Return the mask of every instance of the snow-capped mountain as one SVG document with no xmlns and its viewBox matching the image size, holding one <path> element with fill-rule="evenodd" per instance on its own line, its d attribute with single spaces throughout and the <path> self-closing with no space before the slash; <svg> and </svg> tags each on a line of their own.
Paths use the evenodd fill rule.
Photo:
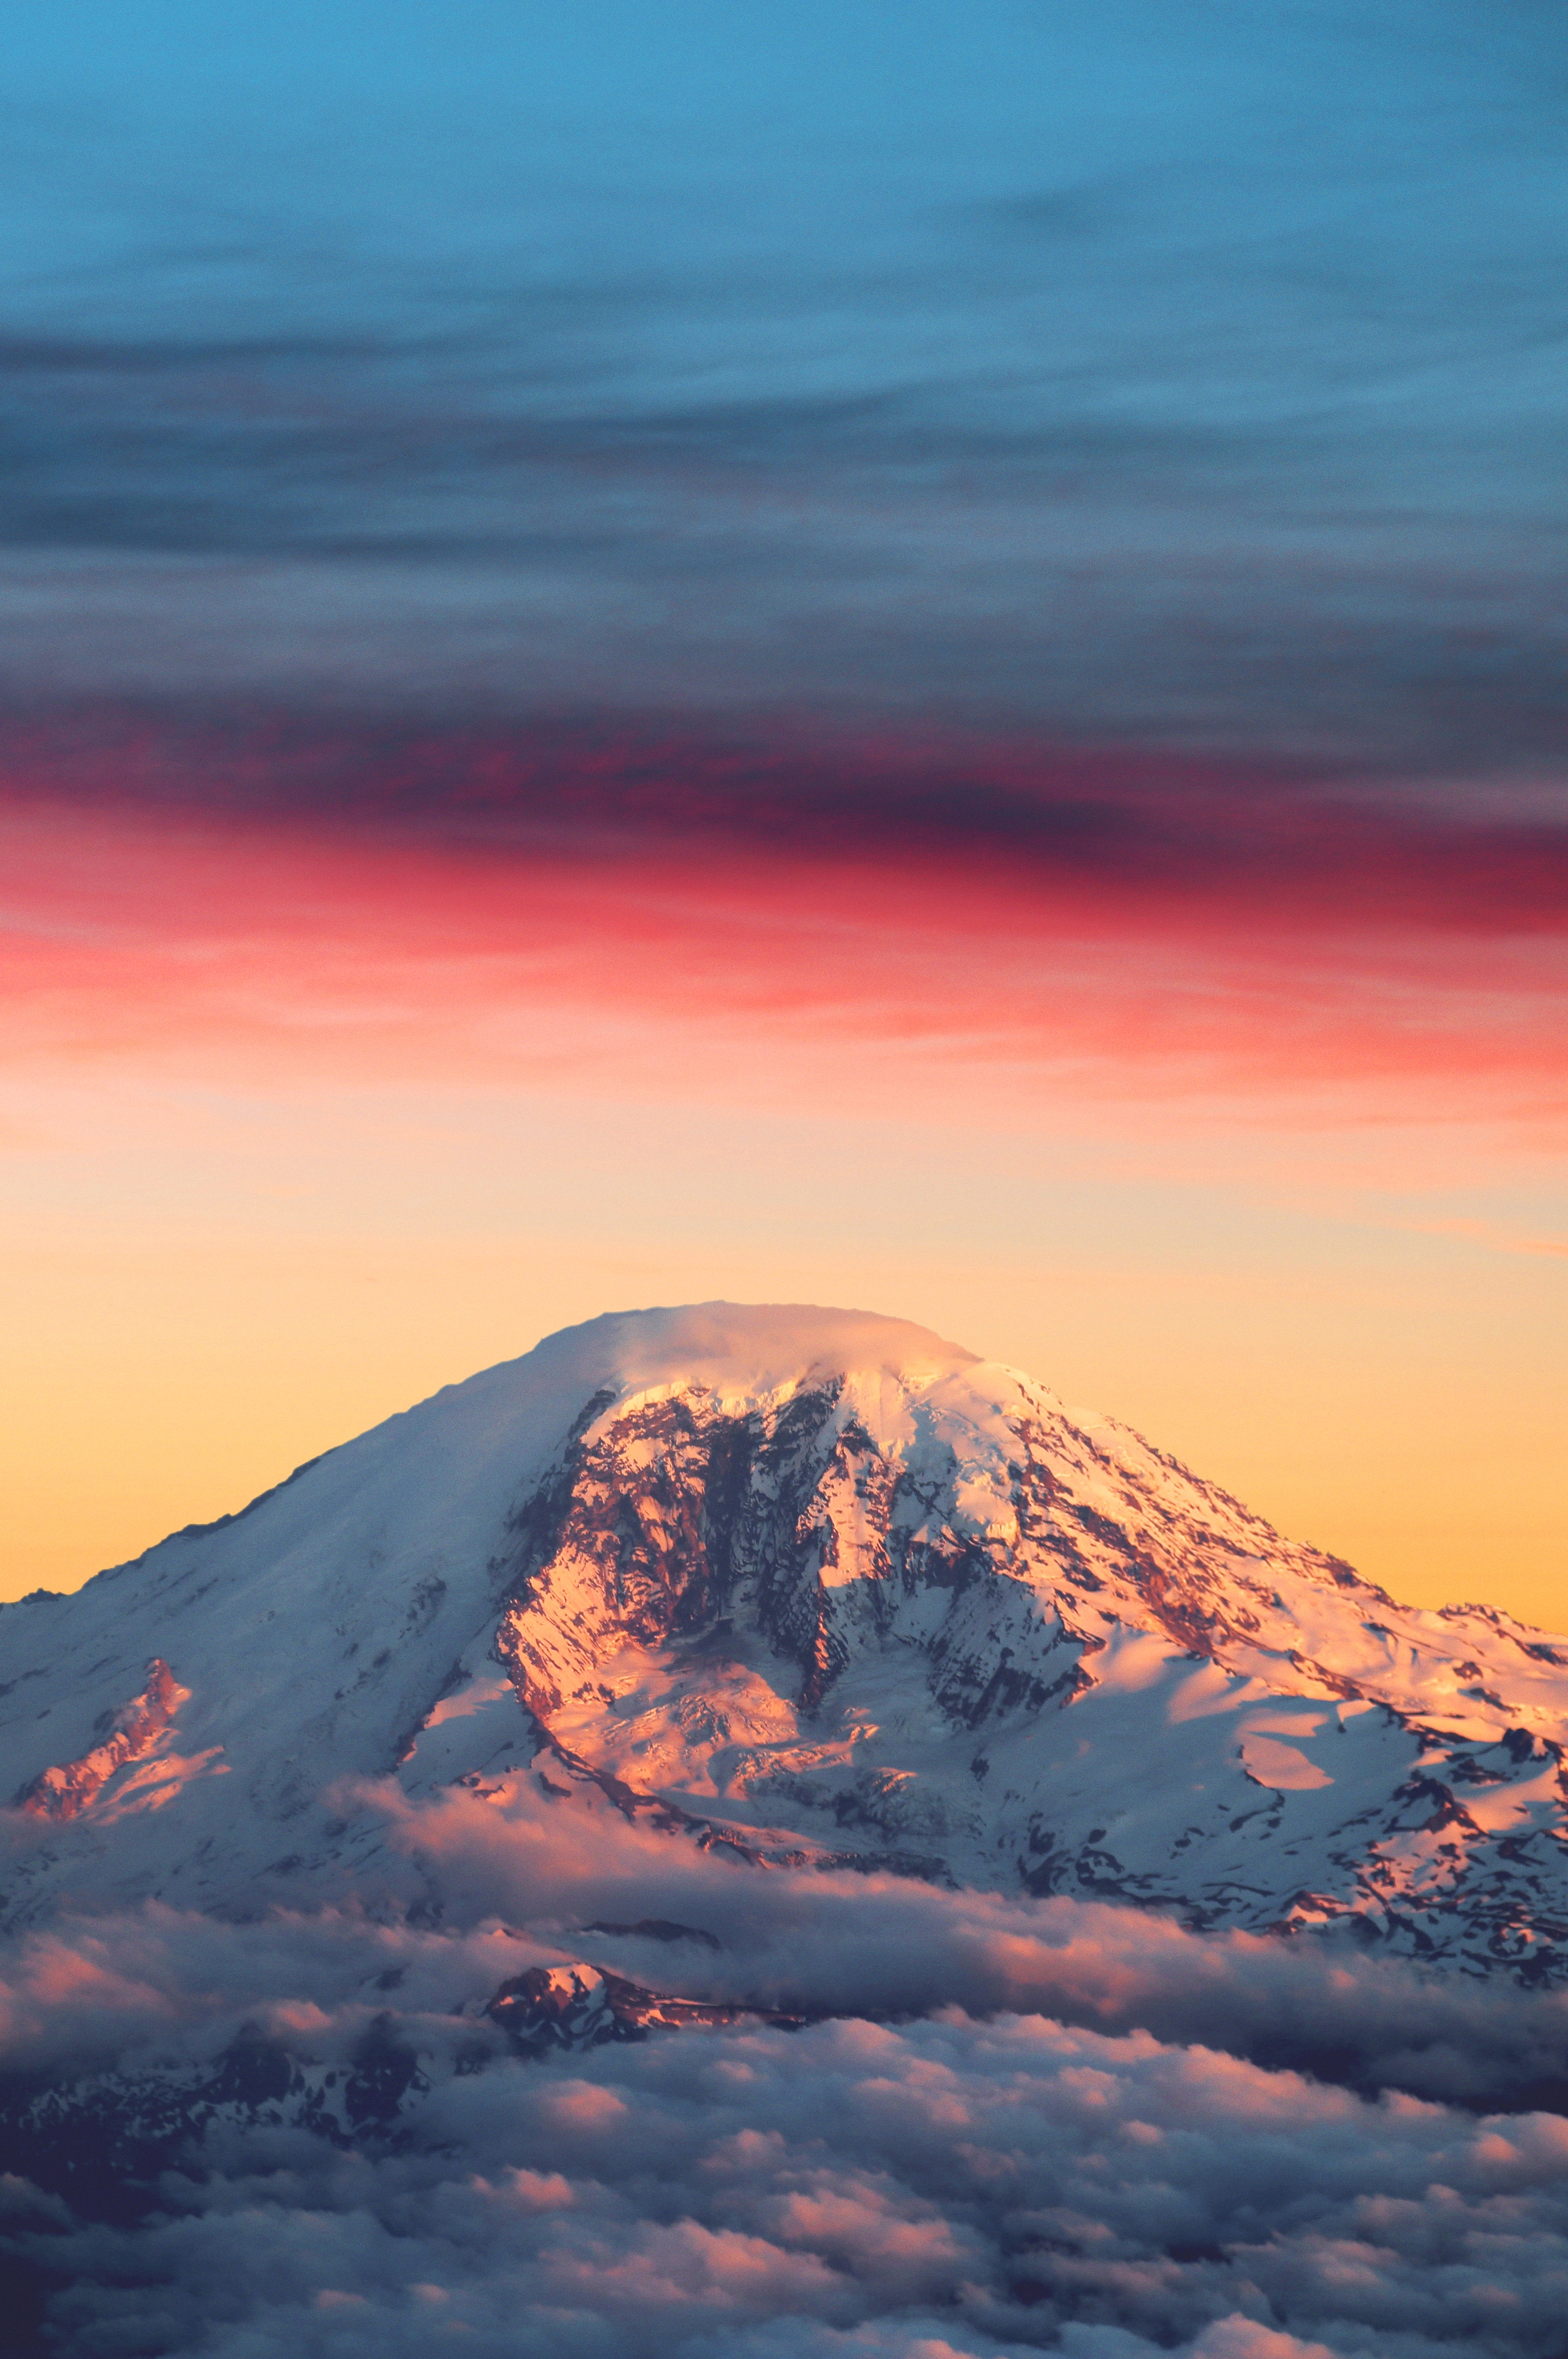
<svg viewBox="0 0 1568 2359">
<path fill-rule="evenodd" d="M 145 2205 L 147 2183 L 218 2133 L 288 2127 L 344 2148 L 388 2138 L 416 2120 L 432 2082 L 393 2014 L 375 2016 L 345 2060 L 303 2059 L 252 2024 L 208 2062 L 172 2065 L 166 2060 L 131 2071 L 112 2069 L 69 2077 L 11 2071 L 0 2074 L 0 2138 L 8 2168 L 58 2191 L 89 2212 L 134 2218 Z M 795 2027 L 800 2017 L 662 1995 L 615 1973 L 580 1962 L 531 1968 L 502 1983 L 474 2024 L 457 2069 L 465 2074 L 484 2070 L 500 2054 L 537 2060 L 645 2039 L 658 2031 L 761 2021 Z"/>
<path fill-rule="evenodd" d="M 1336 1560 L 1295 1544 L 1117 1422 L 1069 1409 L 1036 1381 L 895 1320 L 814 1309 L 711 1306 L 607 1317 L 562 1333 L 325 1455 L 230 1519 L 185 1530 L 68 1597 L 38 1596 L 0 1613 L 0 1791 L 12 1807 L 4 1908 L 17 1924 L 70 1897 L 116 1905 L 149 1897 L 228 1913 L 323 1897 L 371 1874 L 416 1886 L 420 1872 L 343 1793 L 346 1781 L 393 1777 L 414 1801 L 461 1782 L 504 1803 L 528 1781 L 582 1813 L 585 1842 L 606 1806 L 688 1841 L 767 1863 L 877 1869 L 1003 1890 L 1124 1897 L 1207 1927 L 1345 1927 L 1394 1950 L 1543 1979 L 1568 1971 L 1568 1643 L 1486 1608 L 1405 1609 Z"/>
</svg>

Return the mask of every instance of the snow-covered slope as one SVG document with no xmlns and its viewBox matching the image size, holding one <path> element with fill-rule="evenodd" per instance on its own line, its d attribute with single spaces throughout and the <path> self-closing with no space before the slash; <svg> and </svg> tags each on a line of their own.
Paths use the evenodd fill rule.
<svg viewBox="0 0 1568 2359">
<path fill-rule="evenodd" d="M 417 1885 L 419 1869 L 385 1850 L 380 1820 L 343 1801 L 343 1781 L 395 1776 L 415 1799 L 463 1779 L 502 1800 L 528 1779 L 582 1810 L 585 1841 L 606 1799 L 670 1833 L 765 1861 L 855 1864 L 1008 1890 L 1125 1897 L 1208 1926 L 1348 1925 L 1380 1945 L 1539 1977 L 1568 1973 L 1568 1839 L 1561 1762 L 1568 1731 L 1568 1647 L 1486 1608 L 1403 1609 L 1336 1560 L 1294 1544 L 1118 1423 L 1067 1410 L 1043 1386 L 901 1322 L 852 1312 L 719 1305 L 602 1318 L 450 1390 L 313 1463 L 231 1520 L 183 1532 L 71 1596 L 31 1599 L 0 1613 L 0 1795 L 13 1806 L 5 1909 L 16 1923 L 69 1897 L 107 1906 L 150 1896 L 231 1912 L 330 1896 L 352 1875 Z"/>
</svg>

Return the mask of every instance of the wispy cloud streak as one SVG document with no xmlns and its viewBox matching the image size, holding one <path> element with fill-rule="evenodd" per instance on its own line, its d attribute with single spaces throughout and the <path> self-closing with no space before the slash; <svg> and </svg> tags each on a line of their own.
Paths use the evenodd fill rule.
<svg viewBox="0 0 1568 2359">
<path fill-rule="evenodd" d="M 0 286 L 16 458 L 0 512 L 6 685 L 154 694 L 368 697 L 495 711 L 779 706 L 866 719 L 995 722 L 1078 738 L 1471 771 L 1562 756 L 1559 289 L 1563 274 L 1560 22 L 1455 0 L 1416 16 L 1399 0 L 1354 14 L 1134 6 L 1111 42 L 1072 8 L 920 7 L 894 57 L 875 8 L 779 18 L 757 7 L 654 19 L 615 0 L 512 20 L 478 7 L 452 27 L 410 0 L 386 41 L 354 37 L 354 12 L 293 31 L 292 71 L 248 5 L 190 39 L 174 0 L 157 74 L 104 11 L 93 58 L 38 35 L 12 193 L 33 264 Z"/>
</svg>

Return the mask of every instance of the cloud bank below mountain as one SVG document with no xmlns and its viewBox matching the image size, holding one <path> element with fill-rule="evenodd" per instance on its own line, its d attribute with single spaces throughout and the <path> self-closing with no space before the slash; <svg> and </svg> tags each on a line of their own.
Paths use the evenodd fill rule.
<svg viewBox="0 0 1568 2359">
<path fill-rule="evenodd" d="M 991 2359 L 1059 2347 L 1080 2359 L 1138 2359 L 1158 2347 L 1209 2359 L 1299 2359 L 1320 2351 L 1421 2359 L 1555 2353 L 1568 2249 L 1568 2012 L 1561 1999 L 1421 1977 L 1317 1946 L 1194 1936 L 1131 1911 L 1072 1902 L 1009 1903 L 874 1878 L 756 1874 L 626 1826 L 584 1857 L 552 1831 L 548 1802 L 527 1825 L 458 1795 L 403 1823 L 444 1896 L 441 1927 L 342 1911 L 230 1926 L 154 1908 L 127 1918 L 59 1923 L 8 1950 L 3 2056 L 10 2071 L 167 2076 L 214 2060 L 244 2031 L 345 2075 L 368 2051 L 406 2060 L 402 2109 L 343 2149 L 295 2127 L 223 2122 L 114 2214 L 91 2217 L 14 2178 L 4 2184 L 7 2238 L 66 2353 L 419 2354 L 449 2346 L 496 2359 Z M 589 1954 L 669 1988 L 768 1995 L 844 2012 L 801 2029 L 688 2030 L 540 2063 L 516 2060 L 481 2010 L 494 1988 L 527 1962 Z M 664 1938 L 584 1931 L 658 1909 Z"/>
</svg>

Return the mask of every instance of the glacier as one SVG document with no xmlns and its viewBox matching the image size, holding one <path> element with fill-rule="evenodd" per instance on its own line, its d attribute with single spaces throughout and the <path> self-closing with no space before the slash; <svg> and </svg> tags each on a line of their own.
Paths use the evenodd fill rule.
<svg viewBox="0 0 1568 2359">
<path fill-rule="evenodd" d="M 231 1918 L 324 1905 L 351 1888 L 381 1908 L 440 1910 L 439 1875 L 387 1816 L 463 1794 L 506 1810 L 544 1798 L 593 1843 L 606 1814 L 749 1867 L 903 1876 L 951 1889 L 1132 1904 L 1198 1929 L 1321 1940 L 1465 1973 L 1550 1985 L 1568 1978 L 1568 1642 L 1486 1605 L 1407 1608 L 1333 1557 L 1297 1544 L 1114 1419 L 1069 1408 L 1036 1380 L 894 1319 L 809 1307 L 713 1304 L 611 1315 L 569 1330 L 325 1454 L 231 1518 L 185 1530 L 66 1596 L 40 1594 L 0 1610 L 0 1791 L 8 1800 L 0 1918 L 15 1932 L 69 1908 L 175 1907 Z"/>
</svg>

